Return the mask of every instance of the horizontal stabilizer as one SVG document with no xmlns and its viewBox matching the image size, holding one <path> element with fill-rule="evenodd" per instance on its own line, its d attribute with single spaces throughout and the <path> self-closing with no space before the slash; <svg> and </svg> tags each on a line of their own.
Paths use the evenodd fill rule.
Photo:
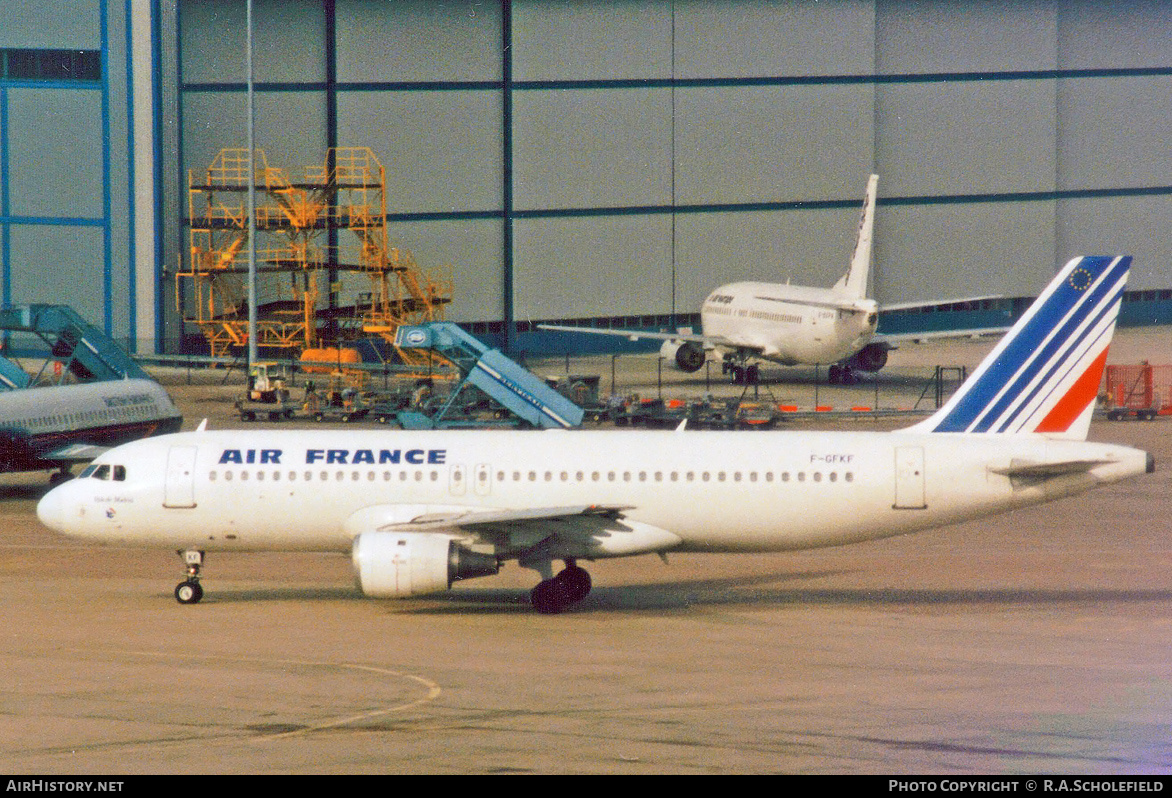
<svg viewBox="0 0 1172 798">
<path fill-rule="evenodd" d="M 1035 462 L 1012 461 L 1009 467 L 989 469 L 993 473 L 1008 477 L 1015 490 L 1038 486 L 1057 478 L 1086 473 L 1097 467 L 1112 464 L 1116 461 L 1103 459 L 1080 459 L 1039 463 Z"/>
<path fill-rule="evenodd" d="M 1005 468 L 999 468 L 989 469 L 994 473 L 1011 477 L 1044 478 L 1088 471 L 1098 466 L 1113 463 L 1109 460 L 1098 459 L 1094 460 L 1078 460 L 1043 463 L 1015 463 Z"/>
</svg>

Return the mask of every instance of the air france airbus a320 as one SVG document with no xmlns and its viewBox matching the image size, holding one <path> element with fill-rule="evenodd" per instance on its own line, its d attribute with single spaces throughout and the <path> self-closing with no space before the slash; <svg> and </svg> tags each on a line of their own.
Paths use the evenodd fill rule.
<svg viewBox="0 0 1172 798">
<path fill-rule="evenodd" d="M 178 549 L 188 565 L 188 578 L 174 592 L 180 603 L 196 603 L 203 593 L 198 576 L 205 551 L 333 551 L 350 554 L 361 591 L 379 599 L 446 591 L 456 580 L 493 574 L 510 558 L 543 575 L 530 597 L 538 612 L 558 612 L 588 595 L 592 581 L 580 561 L 663 552 L 766 552 L 839 545 L 914 532 L 1037 504 L 1154 470 L 1152 456 L 1134 448 L 1085 441 L 1130 264 L 1129 257 L 1088 257 L 1071 260 L 953 397 L 936 414 L 909 428 L 892 432 L 548 431 L 209 431 L 204 429 L 130 443 L 101 455 L 78 479 L 49 491 L 37 507 L 40 521 L 63 534 L 98 543 Z"/>
</svg>

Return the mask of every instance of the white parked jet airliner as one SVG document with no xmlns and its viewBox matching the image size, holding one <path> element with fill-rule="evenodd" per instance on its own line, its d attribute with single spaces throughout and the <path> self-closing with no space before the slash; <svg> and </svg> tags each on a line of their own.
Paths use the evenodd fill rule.
<svg viewBox="0 0 1172 798">
<path fill-rule="evenodd" d="M 1084 257 L 1069 263 L 955 395 L 934 416 L 896 432 L 555 431 L 194 431 L 129 443 L 100 456 L 78 479 L 55 488 L 37 505 L 40 520 L 54 530 L 95 543 L 177 548 L 188 563 L 188 578 L 174 592 L 183 604 L 200 600 L 199 572 L 205 551 L 305 550 L 350 553 L 361 591 L 374 598 L 403 597 L 447 590 L 455 580 L 492 574 L 509 558 L 544 576 L 530 596 L 538 612 L 557 612 L 588 595 L 592 581 L 578 561 L 669 551 L 712 552 L 781 551 L 852 543 L 927 529 L 1036 504 L 1153 470 L 1153 459 L 1142 450 L 1085 441 L 1131 258 Z M 567 565 L 554 577 L 554 561 Z"/>
<path fill-rule="evenodd" d="M 702 332 L 659 333 L 540 324 L 540 329 L 618 336 L 631 340 L 652 339 L 665 341 L 660 353 L 687 373 L 701 369 L 710 350 L 723 351 L 725 372 L 732 371 L 735 380 L 755 382 L 755 366 L 747 363 L 754 356 L 788 366 L 803 364 L 830 364 L 830 382 L 851 381 L 854 369 L 876 372 L 886 364 L 889 343 L 874 340 L 878 319 L 878 303 L 866 295 L 870 268 L 878 175 L 869 176 L 857 238 L 847 271 L 831 289 L 766 282 L 740 282 L 718 286 L 702 303 L 700 313 Z"/>
</svg>

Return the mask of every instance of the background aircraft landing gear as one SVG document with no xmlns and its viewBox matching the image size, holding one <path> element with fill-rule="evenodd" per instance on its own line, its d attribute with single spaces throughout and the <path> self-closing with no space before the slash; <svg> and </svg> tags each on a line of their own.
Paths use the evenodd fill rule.
<svg viewBox="0 0 1172 798">
<path fill-rule="evenodd" d="M 731 359 L 725 359 L 722 365 L 722 374 L 732 374 L 732 383 L 738 385 L 756 385 L 759 381 L 759 366 L 756 364 L 747 364 L 742 361 L 738 362 Z"/>
<path fill-rule="evenodd" d="M 855 385 L 859 380 L 853 369 L 849 366 L 831 365 L 829 368 L 828 380 L 830 384 Z"/>
<path fill-rule="evenodd" d="M 176 586 L 174 593 L 176 600 L 182 604 L 192 604 L 197 603 L 203 598 L 203 591 L 199 581 L 199 574 L 205 552 L 193 550 L 179 550 L 179 554 L 184 560 L 187 567 L 188 578 Z"/>
<path fill-rule="evenodd" d="M 568 606 L 585 598 L 592 588 L 592 581 L 589 573 L 575 564 L 573 560 L 566 560 L 567 567 L 552 578 L 541 581 L 531 592 L 531 603 L 535 610 L 542 614 L 558 614 Z"/>
</svg>

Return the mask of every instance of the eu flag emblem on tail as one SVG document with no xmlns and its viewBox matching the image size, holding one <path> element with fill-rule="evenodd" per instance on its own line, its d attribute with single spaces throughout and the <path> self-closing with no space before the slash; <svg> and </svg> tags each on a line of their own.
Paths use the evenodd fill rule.
<svg viewBox="0 0 1172 798">
<path fill-rule="evenodd" d="M 916 431 L 1009 434 L 1045 433 L 1056 437 L 1085 440 L 1129 270 L 1131 257 L 1088 256 L 1070 260 L 952 398 L 935 415 L 911 428 Z"/>
</svg>

